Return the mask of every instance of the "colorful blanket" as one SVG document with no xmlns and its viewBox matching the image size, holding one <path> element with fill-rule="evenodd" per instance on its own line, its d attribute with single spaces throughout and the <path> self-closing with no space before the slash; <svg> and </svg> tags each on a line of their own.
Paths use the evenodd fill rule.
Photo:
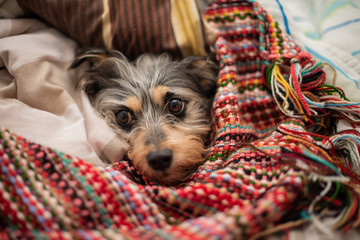
<svg viewBox="0 0 360 240">
<path fill-rule="evenodd" d="M 118 161 L 107 167 L 97 167 L 76 157 L 31 141 L 1 127 L 0 134 L 0 239 L 35 238 L 60 239 L 255 239 L 279 232 L 286 233 L 290 229 L 312 221 L 322 231 L 329 231 L 321 220 L 329 217 L 336 220 L 332 227 L 337 230 L 348 231 L 359 226 L 360 177 L 359 154 L 360 135 L 356 128 L 360 112 L 359 103 L 348 101 L 342 90 L 326 83 L 325 64 L 315 61 L 310 54 L 297 47 L 267 12 L 254 1 L 228 1 L 218 0 L 209 5 L 203 17 L 216 32 L 214 50 L 220 66 L 218 87 L 213 106 L 213 139 L 206 162 L 184 183 L 178 186 L 160 186 L 140 174 L 128 161 Z M 343 129 L 336 129 L 340 120 Z"/>
</svg>

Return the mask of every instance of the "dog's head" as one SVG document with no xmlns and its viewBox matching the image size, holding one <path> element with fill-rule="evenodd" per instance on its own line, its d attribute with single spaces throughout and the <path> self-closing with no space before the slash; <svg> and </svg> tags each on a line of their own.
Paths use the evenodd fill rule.
<svg viewBox="0 0 360 240">
<path fill-rule="evenodd" d="M 90 62 L 89 70 L 83 76 L 82 86 L 93 106 L 120 137 L 124 138 L 128 144 L 128 157 L 139 171 L 148 177 L 164 184 L 174 184 L 182 181 L 198 167 L 204 160 L 204 142 L 208 138 L 210 130 L 210 108 L 216 87 L 217 75 L 217 68 L 215 64 L 203 57 L 190 57 L 180 61 L 172 61 L 168 55 L 155 56 L 151 55 L 142 55 L 135 62 L 131 63 L 118 51 L 105 52 L 100 50 L 90 50 L 80 55 L 71 66 L 76 67 L 86 60 Z"/>
</svg>

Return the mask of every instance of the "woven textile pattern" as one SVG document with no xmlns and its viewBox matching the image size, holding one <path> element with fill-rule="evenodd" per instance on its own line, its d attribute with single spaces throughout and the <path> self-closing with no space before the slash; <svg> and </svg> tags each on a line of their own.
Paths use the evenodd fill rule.
<svg viewBox="0 0 360 240">
<path fill-rule="evenodd" d="M 0 239 L 31 238 L 64 239 L 246 239 L 273 231 L 280 231 L 324 215 L 324 210 L 340 216 L 335 228 L 347 230 L 359 225 L 359 178 L 354 164 L 348 159 L 347 165 L 343 162 L 346 150 L 353 143 L 357 151 L 356 139 L 360 136 L 355 130 L 329 135 L 308 130 L 309 125 L 324 126 L 322 114 L 332 110 L 344 119 L 356 116 L 359 110 L 348 103 L 345 108 L 353 110 L 354 115 L 341 115 L 341 109 L 330 104 L 326 96 L 340 92 L 323 85 L 324 73 L 311 59 L 310 55 L 301 51 L 281 30 L 275 21 L 253 1 L 218 1 L 210 4 L 204 17 L 217 32 L 215 52 L 220 64 L 218 88 L 213 107 L 213 140 L 206 161 L 188 181 L 176 187 L 161 186 L 144 177 L 128 162 L 120 161 L 106 168 L 95 167 L 77 158 L 34 143 L 4 129 L 0 129 Z M 294 82 L 292 91 L 281 77 Z M 322 100 L 322 104 L 312 105 L 307 102 L 310 96 L 313 102 Z M 295 76 L 303 76 L 304 82 L 299 86 Z M 304 70 L 298 74 L 292 74 L 300 69 Z M 343 144 L 345 139 L 350 145 Z M 299 92 L 305 95 L 295 95 Z"/>
</svg>

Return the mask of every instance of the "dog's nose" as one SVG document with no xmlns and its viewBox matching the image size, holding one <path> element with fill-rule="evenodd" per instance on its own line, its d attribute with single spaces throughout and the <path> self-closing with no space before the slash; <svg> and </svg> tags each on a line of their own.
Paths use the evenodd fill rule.
<svg viewBox="0 0 360 240">
<path fill-rule="evenodd" d="M 158 151 L 152 152 L 151 152 L 147 155 L 147 159 L 148 163 L 153 169 L 158 170 L 164 170 L 168 168 L 171 164 L 172 160 L 172 156 L 173 154 L 171 150 L 166 148 Z"/>
</svg>

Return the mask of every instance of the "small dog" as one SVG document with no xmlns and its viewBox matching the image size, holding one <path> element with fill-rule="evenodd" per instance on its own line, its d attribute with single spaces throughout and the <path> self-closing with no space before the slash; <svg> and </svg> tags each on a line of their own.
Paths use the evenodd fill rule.
<svg viewBox="0 0 360 240">
<path fill-rule="evenodd" d="M 217 75 L 218 69 L 215 63 L 203 57 L 189 57 L 179 61 L 174 61 L 166 54 L 156 56 L 149 54 L 142 55 L 133 62 L 129 62 L 125 56 L 118 51 L 107 51 L 95 49 L 86 51 L 77 57 L 70 68 L 76 68 L 84 62 L 89 62 L 89 68 L 82 77 L 82 88 L 86 93 L 92 105 L 120 137 L 124 138 L 128 144 L 127 149 L 127 157 L 142 174 L 162 184 L 171 185 L 181 183 L 204 162 L 205 144 L 209 137 L 210 129 L 210 110 L 217 83 Z"/>
</svg>

